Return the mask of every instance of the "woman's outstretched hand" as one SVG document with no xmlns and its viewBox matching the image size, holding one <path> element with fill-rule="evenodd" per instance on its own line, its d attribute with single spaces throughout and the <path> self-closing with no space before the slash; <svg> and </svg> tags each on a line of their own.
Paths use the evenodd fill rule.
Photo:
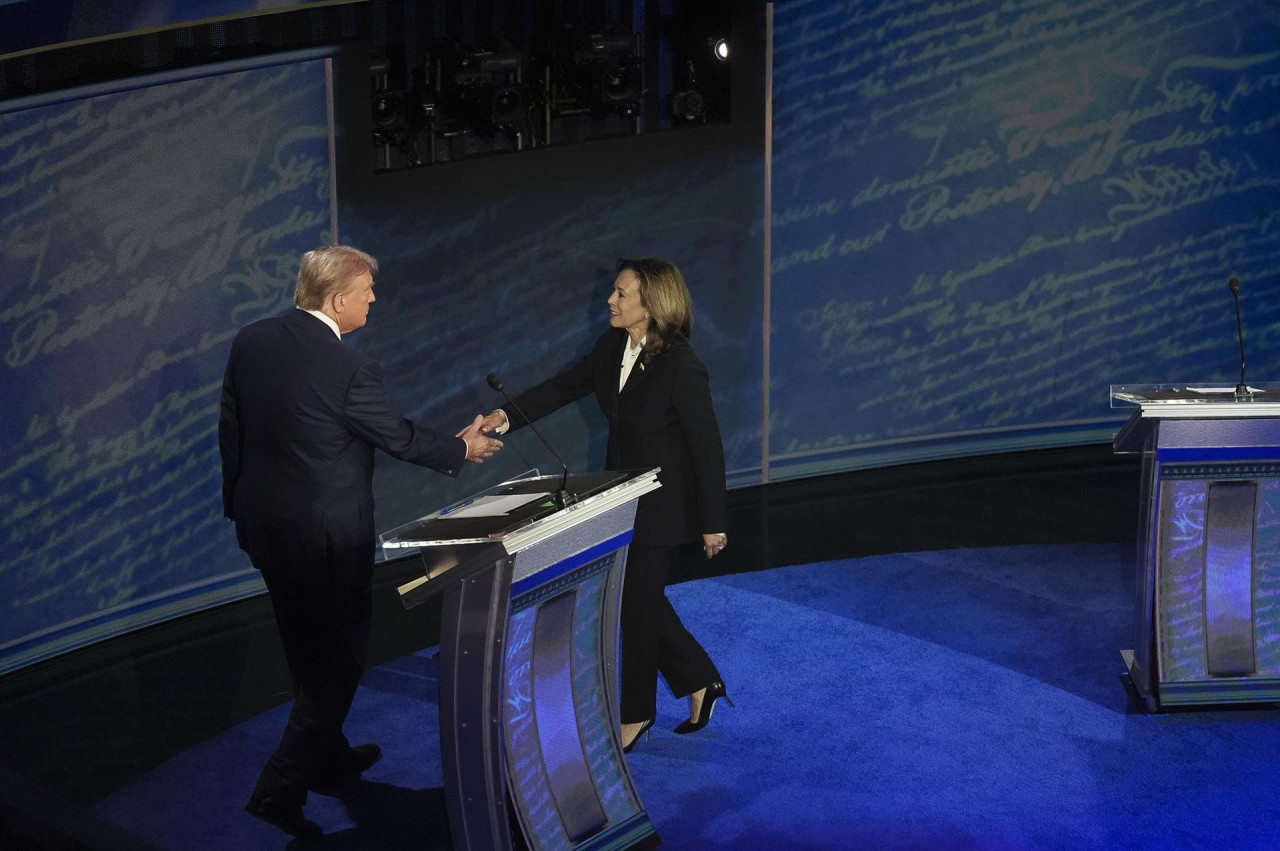
<svg viewBox="0 0 1280 851">
<path fill-rule="evenodd" d="M 725 533 L 703 534 L 704 550 L 708 559 L 712 558 L 727 546 L 727 536 Z"/>
</svg>

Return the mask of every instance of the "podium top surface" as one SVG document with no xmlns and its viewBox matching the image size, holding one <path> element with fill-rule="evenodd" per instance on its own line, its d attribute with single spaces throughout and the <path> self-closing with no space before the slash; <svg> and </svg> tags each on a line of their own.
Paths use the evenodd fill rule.
<svg viewBox="0 0 1280 851">
<path fill-rule="evenodd" d="M 622 505 L 660 486 L 657 468 L 648 471 L 610 471 L 569 476 L 565 487 L 574 501 L 565 508 L 558 508 L 553 498 L 560 486 L 561 476 L 553 475 L 507 481 L 379 535 L 384 550 L 502 542 L 510 554 L 558 532 Z"/>
<path fill-rule="evenodd" d="M 1134 416 L 1162 418 L 1276 417 L 1280 415 L 1280 384 L 1272 383 L 1248 384 L 1248 393 L 1237 395 L 1235 385 L 1205 384 L 1158 384 L 1112 385 L 1110 389 L 1111 407 L 1140 406 Z"/>
</svg>

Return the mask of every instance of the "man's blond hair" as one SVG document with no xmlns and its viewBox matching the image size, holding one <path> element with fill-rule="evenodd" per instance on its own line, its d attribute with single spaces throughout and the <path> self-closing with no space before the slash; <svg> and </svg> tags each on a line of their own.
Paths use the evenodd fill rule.
<svg viewBox="0 0 1280 851">
<path fill-rule="evenodd" d="M 295 292 L 295 305 L 306 310 L 321 310 L 334 293 L 343 291 L 352 279 L 366 272 L 371 275 L 377 272 L 378 266 L 377 261 L 367 253 L 348 246 L 336 245 L 309 251 L 302 256 Z"/>
</svg>

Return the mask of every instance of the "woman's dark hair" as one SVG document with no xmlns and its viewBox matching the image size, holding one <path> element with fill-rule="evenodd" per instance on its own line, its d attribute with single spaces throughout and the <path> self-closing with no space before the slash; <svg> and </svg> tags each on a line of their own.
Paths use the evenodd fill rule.
<svg viewBox="0 0 1280 851">
<path fill-rule="evenodd" d="M 629 269 L 638 279 L 641 304 L 647 312 L 650 320 L 645 342 L 643 359 L 646 363 L 673 346 L 687 345 L 692 327 L 692 299 L 683 276 L 675 265 L 657 258 L 633 259 L 622 258 L 617 261 L 617 274 Z"/>
</svg>

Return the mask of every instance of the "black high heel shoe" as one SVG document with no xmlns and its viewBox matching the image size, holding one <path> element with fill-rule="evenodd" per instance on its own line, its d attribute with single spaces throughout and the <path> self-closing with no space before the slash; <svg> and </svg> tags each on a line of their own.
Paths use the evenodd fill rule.
<svg viewBox="0 0 1280 851">
<path fill-rule="evenodd" d="M 678 734 L 685 734 L 700 731 L 708 724 L 712 716 L 715 703 L 718 699 L 724 698 L 732 708 L 734 704 L 727 694 L 725 684 L 721 681 L 716 681 L 706 687 L 699 713 L 697 720 L 687 720 L 679 724 L 673 731 Z"/>
<path fill-rule="evenodd" d="M 623 753 L 630 753 L 641 738 L 648 734 L 654 723 L 654 718 L 643 723 L 643 724 L 630 741 L 623 743 Z"/>
</svg>

